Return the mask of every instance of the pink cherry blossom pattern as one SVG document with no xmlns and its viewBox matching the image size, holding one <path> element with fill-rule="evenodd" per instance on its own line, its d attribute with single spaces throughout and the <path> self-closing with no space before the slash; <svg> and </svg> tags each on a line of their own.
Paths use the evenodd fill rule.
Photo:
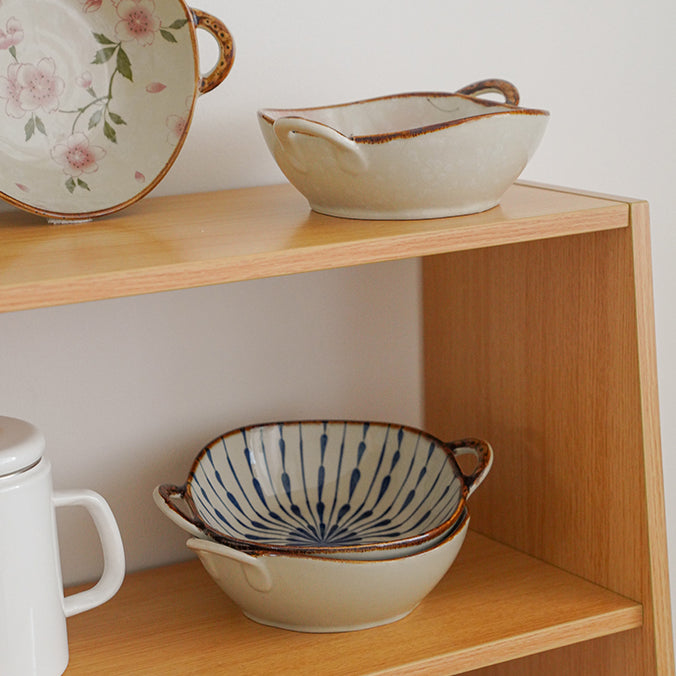
<svg viewBox="0 0 676 676">
<path fill-rule="evenodd" d="M 21 87 L 17 80 L 17 73 L 21 64 L 13 63 L 8 66 L 7 71 L 7 77 L 0 76 L 0 99 L 6 99 L 5 112 L 9 117 L 18 118 L 24 117 L 26 111 L 23 108 L 20 101 Z"/>
<path fill-rule="evenodd" d="M 91 144 L 88 137 L 83 132 L 77 132 L 68 137 L 65 142 L 55 145 L 51 152 L 52 159 L 63 168 L 63 172 L 75 179 L 83 174 L 91 174 L 98 170 L 98 162 L 106 155 L 106 151 L 102 147 Z"/>
<path fill-rule="evenodd" d="M 84 89 L 88 89 L 92 85 L 93 79 L 91 72 L 85 71 L 79 75 L 76 79 L 76 84 Z"/>
<path fill-rule="evenodd" d="M 140 183 L 145 183 L 146 179 L 145 175 L 141 172 L 136 170 L 135 175 L 135 180 Z"/>
<path fill-rule="evenodd" d="M 0 50 L 6 50 L 20 43 L 24 37 L 24 33 L 22 25 L 15 17 L 10 17 L 6 23 L 5 31 L 0 29 Z"/>
<path fill-rule="evenodd" d="M 24 192 L 29 192 L 30 190 L 30 188 L 24 184 L 20 183 L 15 183 L 16 187 L 20 190 Z"/>
<path fill-rule="evenodd" d="M 166 125 L 169 130 L 167 141 L 172 145 L 177 145 L 183 136 L 187 127 L 188 121 L 187 115 L 171 115 L 166 118 Z"/>
<path fill-rule="evenodd" d="M 155 13 L 155 0 L 120 0 L 117 6 L 117 13 L 121 20 L 117 23 L 115 30 L 118 38 L 123 42 L 135 41 L 143 46 L 147 46 L 153 43 L 156 33 L 160 28 L 160 19 Z"/>
<path fill-rule="evenodd" d="M 59 107 L 59 98 L 65 89 L 65 81 L 56 75 L 56 65 L 53 58 L 43 58 L 36 64 L 20 64 L 16 74 L 16 80 L 21 89 L 19 96 L 21 107 L 26 111 L 33 111 L 41 109 L 48 113 L 57 111 Z"/>
<path fill-rule="evenodd" d="M 154 94 L 154 93 L 158 93 L 162 91 L 166 88 L 166 85 L 160 82 L 150 82 L 146 87 L 146 92 Z"/>
<path fill-rule="evenodd" d="M 83 12 L 87 13 L 97 11 L 101 8 L 102 4 L 102 0 L 80 0 L 83 5 Z"/>
</svg>

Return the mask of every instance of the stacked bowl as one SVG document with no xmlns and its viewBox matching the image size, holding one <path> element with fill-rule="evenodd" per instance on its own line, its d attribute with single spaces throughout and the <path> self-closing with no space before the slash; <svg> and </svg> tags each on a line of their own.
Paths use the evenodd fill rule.
<svg viewBox="0 0 676 676">
<path fill-rule="evenodd" d="M 211 441 L 197 454 L 184 485 L 161 484 L 153 491 L 156 504 L 169 518 L 192 536 L 187 543 L 219 586 L 249 618 L 261 623 L 299 631 L 322 632 L 348 631 L 389 623 L 409 614 L 446 574 L 461 548 L 469 523 L 467 500 L 491 469 L 493 454 L 489 443 L 475 438 L 444 442 L 418 429 L 404 425 L 366 421 L 326 420 L 267 423 L 235 429 Z M 470 474 L 463 472 L 457 458 L 472 455 L 474 467 Z"/>
</svg>

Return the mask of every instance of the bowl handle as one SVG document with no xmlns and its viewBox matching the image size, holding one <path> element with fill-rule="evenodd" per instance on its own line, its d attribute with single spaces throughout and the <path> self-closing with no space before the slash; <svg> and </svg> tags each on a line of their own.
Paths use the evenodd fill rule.
<svg viewBox="0 0 676 676">
<path fill-rule="evenodd" d="M 330 126 L 292 115 L 276 119 L 273 125 L 273 130 L 279 142 L 287 154 L 290 162 L 299 172 L 306 173 L 308 168 L 299 155 L 296 143 L 297 135 L 301 134 L 321 139 L 327 142 L 332 146 L 335 158 L 340 168 L 348 173 L 357 175 L 366 169 L 366 162 L 357 143 Z"/>
<path fill-rule="evenodd" d="M 187 547 L 198 554 L 203 564 L 211 576 L 218 580 L 218 569 L 210 563 L 209 556 L 201 556 L 202 552 L 230 559 L 241 564 L 243 571 L 248 583 L 254 590 L 265 593 L 270 591 L 273 586 L 272 577 L 265 563 L 260 559 L 240 551 L 212 541 L 204 540 L 200 538 L 191 538 L 186 542 Z"/>
<path fill-rule="evenodd" d="M 200 94 L 207 93 L 219 85 L 228 75 L 234 62 L 235 52 L 234 41 L 227 27 L 219 20 L 213 16 L 201 10 L 191 8 L 195 28 L 207 31 L 216 39 L 219 47 L 219 57 L 215 66 L 205 75 L 201 76 L 198 88 Z"/>
<path fill-rule="evenodd" d="M 186 486 L 181 487 L 170 484 L 163 484 L 156 487 L 153 492 L 153 498 L 155 503 L 164 514 L 178 526 L 190 534 L 197 537 L 206 537 L 205 532 L 200 529 L 199 524 L 193 517 L 187 514 L 176 504 L 175 499 L 178 498 L 184 501 Z"/>
<path fill-rule="evenodd" d="M 461 469 L 464 482 L 468 490 L 468 496 L 472 494 L 485 478 L 492 467 L 493 461 L 493 451 L 489 443 L 480 439 L 470 438 L 453 441 L 444 444 L 455 458 L 467 455 L 473 455 L 476 460 L 476 465 L 473 471 L 468 475 Z"/>
<path fill-rule="evenodd" d="M 505 103 L 512 105 L 519 105 L 520 97 L 518 90 L 514 85 L 507 81 L 499 79 L 486 79 L 468 85 L 456 91 L 456 94 L 471 96 L 477 96 L 486 93 L 495 93 L 502 94 L 505 99 Z"/>
</svg>

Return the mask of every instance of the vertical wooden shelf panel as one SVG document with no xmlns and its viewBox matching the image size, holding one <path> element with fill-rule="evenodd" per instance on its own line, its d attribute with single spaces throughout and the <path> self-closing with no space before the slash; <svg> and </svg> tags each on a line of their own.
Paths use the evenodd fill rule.
<svg viewBox="0 0 676 676">
<path fill-rule="evenodd" d="M 497 458 L 490 477 L 472 500 L 473 526 L 480 532 L 644 604 L 643 629 L 549 653 L 512 665 L 495 666 L 479 673 L 488 675 L 592 673 L 596 676 L 673 673 L 662 476 L 656 401 L 656 381 L 647 206 L 638 202 L 627 209 L 627 228 L 435 256 L 424 261 L 425 396 L 427 429 L 448 438 L 474 434 L 492 440 Z"/>
</svg>

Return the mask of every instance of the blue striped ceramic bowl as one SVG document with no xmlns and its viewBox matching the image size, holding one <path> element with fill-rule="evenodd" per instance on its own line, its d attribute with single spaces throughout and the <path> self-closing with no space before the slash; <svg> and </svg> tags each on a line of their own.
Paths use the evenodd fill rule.
<svg viewBox="0 0 676 676">
<path fill-rule="evenodd" d="M 488 442 L 472 439 L 444 442 L 416 428 L 390 423 L 333 420 L 268 423 L 236 429 L 216 438 L 200 451 L 183 486 L 163 484 L 155 490 L 155 501 L 170 518 L 192 533 L 247 552 L 299 553 L 340 558 L 391 558 L 415 553 L 440 541 L 453 526 L 465 508 L 468 496 L 477 488 L 492 466 L 492 451 Z M 476 460 L 472 474 L 463 473 L 456 457 L 469 454 Z"/>
</svg>

